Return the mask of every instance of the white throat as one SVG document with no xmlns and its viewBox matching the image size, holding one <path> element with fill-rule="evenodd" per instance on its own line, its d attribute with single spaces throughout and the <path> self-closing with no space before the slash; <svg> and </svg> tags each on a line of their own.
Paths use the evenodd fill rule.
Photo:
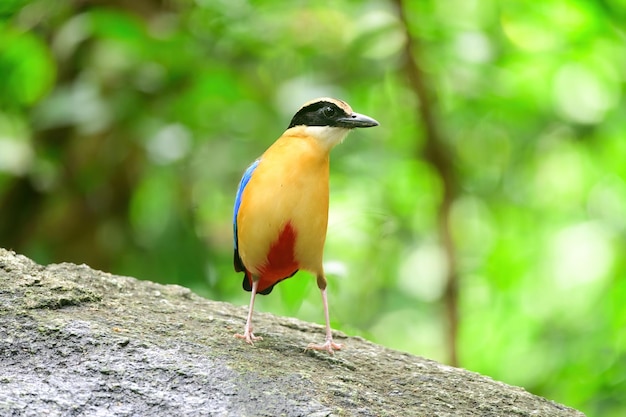
<svg viewBox="0 0 626 417">
<path fill-rule="evenodd" d="M 325 147 L 329 150 L 338 144 L 342 142 L 350 131 L 350 129 L 338 127 L 322 126 L 304 126 L 304 132 L 309 135 L 317 139 L 320 144 Z"/>
</svg>

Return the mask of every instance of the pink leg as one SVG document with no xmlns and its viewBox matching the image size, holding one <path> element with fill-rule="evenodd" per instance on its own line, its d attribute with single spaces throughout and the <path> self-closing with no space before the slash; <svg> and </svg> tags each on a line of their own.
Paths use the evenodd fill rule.
<svg viewBox="0 0 626 417">
<path fill-rule="evenodd" d="M 333 354 L 335 350 L 340 350 L 343 345 L 333 342 L 332 331 L 330 326 L 329 311 L 326 290 L 325 286 L 321 291 L 322 298 L 323 302 L 326 326 L 326 338 L 325 343 L 321 344 L 314 344 L 312 343 L 307 346 L 306 350 L 322 350 L 326 351 L 331 354 Z"/>
<path fill-rule="evenodd" d="M 252 287 L 251 296 L 247 320 L 244 330 L 244 334 L 235 334 L 234 337 L 238 338 L 243 339 L 249 344 L 253 344 L 253 342 L 258 340 L 262 340 L 264 338 L 255 336 L 252 332 L 252 327 L 251 323 L 253 311 L 255 296 L 257 291 L 258 285 L 258 280 L 253 280 Z"/>
</svg>

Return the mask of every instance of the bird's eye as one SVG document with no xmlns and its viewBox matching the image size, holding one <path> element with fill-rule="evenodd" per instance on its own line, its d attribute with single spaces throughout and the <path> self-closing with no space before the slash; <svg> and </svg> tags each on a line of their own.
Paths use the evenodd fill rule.
<svg viewBox="0 0 626 417">
<path fill-rule="evenodd" d="M 323 115 L 326 117 L 333 117 L 336 113 L 335 109 L 331 107 L 328 106 L 323 108 Z"/>
</svg>

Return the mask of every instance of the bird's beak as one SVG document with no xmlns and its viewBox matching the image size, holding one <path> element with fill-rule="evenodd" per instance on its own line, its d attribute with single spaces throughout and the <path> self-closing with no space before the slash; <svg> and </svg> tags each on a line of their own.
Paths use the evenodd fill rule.
<svg viewBox="0 0 626 417">
<path fill-rule="evenodd" d="M 338 126 L 351 129 L 354 128 L 364 128 L 378 126 L 379 124 L 376 120 L 368 116 L 361 114 L 357 113 L 353 113 L 349 116 L 347 116 L 338 120 Z"/>
</svg>

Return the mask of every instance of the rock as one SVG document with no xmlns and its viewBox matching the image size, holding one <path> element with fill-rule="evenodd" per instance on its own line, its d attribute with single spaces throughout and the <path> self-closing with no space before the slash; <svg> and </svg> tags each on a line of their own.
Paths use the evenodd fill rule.
<svg viewBox="0 0 626 417">
<path fill-rule="evenodd" d="M 323 337 L 323 328 L 317 324 L 255 312 L 255 326 L 266 339 L 250 347 L 232 336 L 245 325 L 246 308 L 204 299 L 179 286 L 158 284 L 96 271 L 84 265 L 64 264 L 41 266 L 23 256 L 0 248 L 0 416 L 15 416 L 260 416 L 583 416 L 580 412 L 481 375 L 382 347 L 361 339 L 336 333 L 336 339 L 347 347 L 333 356 L 320 352 L 304 351 L 302 347 Z"/>
</svg>

